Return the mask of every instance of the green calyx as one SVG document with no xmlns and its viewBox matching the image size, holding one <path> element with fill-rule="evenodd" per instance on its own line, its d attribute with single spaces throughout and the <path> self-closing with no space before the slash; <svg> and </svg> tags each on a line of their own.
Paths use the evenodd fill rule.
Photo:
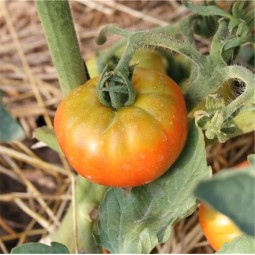
<svg viewBox="0 0 255 255">
<path fill-rule="evenodd" d="M 127 70 L 114 71 L 110 71 L 109 69 L 113 70 L 111 66 L 108 65 L 103 72 L 100 80 L 97 87 L 97 95 L 101 103 L 114 109 L 117 110 L 123 107 L 131 105 L 135 102 L 136 95 L 135 91 L 131 82 L 132 77 L 134 68 L 134 66 L 129 66 Z"/>
</svg>

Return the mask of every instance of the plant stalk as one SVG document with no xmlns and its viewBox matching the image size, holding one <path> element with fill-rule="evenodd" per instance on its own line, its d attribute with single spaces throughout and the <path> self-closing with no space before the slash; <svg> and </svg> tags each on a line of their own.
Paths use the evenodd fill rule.
<svg viewBox="0 0 255 255">
<path fill-rule="evenodd" d="M 49 1 L 35 0 L 35 2 L 48 44 L 49 49 L 51 54 L 52 60 L 57 72 L 60 85 L 62 90 L 65 95 L 78 86 L 85 83 L 88 78 L 86 71 L 85 65 L 81 55 L 77 38 L 75 31 L 70 8 L 68 0 L 56 1 Z"/>
</svg>

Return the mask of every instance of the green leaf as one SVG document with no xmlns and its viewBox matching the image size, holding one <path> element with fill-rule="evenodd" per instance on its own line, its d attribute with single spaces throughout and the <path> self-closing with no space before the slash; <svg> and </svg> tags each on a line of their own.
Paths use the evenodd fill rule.
<svg viewBox="0 0 255 255">
<path fill-rule="evenodd" d="M 224 214 L 233 220 L 238 227 L 245 233 L 251 235 L 255 235 L 255 217 L 254 219 L 255 211 L 255 176 L 254 167 L 247 167 L 240 171 L 231 171 L 225 170 L 216 175 L 209 180 L 201 182 L 198 186 L 195 191 L 195 195 L 204 202 L 207 203 L 216 210 Z"/>
<path fill-rule="evenodd" d="M 223 10 L 216 6 L 212 5 L 207 6 L 192 4 L 190 3 L 186 0 L 184 0 L 183 3 L 183 4 L 193 12 L 203 16 L 213 16 L 218 15 L 222 17 L 228 18 L 232 18 L 232 17 L 228 12 Z"/>
<path fill-rule="evenodd" d="M 255 154 L 251 154 L 249 155 L 248 155 L 247 159 L 249 163 L 253 166 L 255 166 Z"/>
<path fill-rule="evenodd" d="M 252 69 L 253 68 L 255 67 L 255 54 L 254 47 L 250 44 L 246 44 L 242 46 L 239 51 L 237 57 L 241 64 L 245 65 L 247 64 L 250 65 Z"/>
<path fill-rule="evenodd" d="M 69 252 L 67 248 L 62 244 L 56 242 L 52 242 L 50 246 L 40 243 L 30 242 L 32 243 L 26 243 L 14 248 L 11 250 L 11 254 L 69 254 Z"/>
<path fill-rule="evenodd" d="M 42 128 L 37 128 L 34 133 L 35 138 L 43 142 L 49 146 L 52 149 L 56 151 L 61 154 L 63 154 L 63 153 L 60 147 L 56 138 L 54 130 L 52 128 L 44 127 L 40 127 Z"/>
<path fill-rule="evenodd" d="M 236 238 L 231 242 L 225 244 L 221 249 L 217 251 L 217 254 L 255 254 L 255 239 L 251 237 L 244 235 L 243 236 Z"/>
<path fill-rule="evenodd" d="M 7 142 L 17 140 L 21 140 L 25 138 L 25 134 L 23 130 L 19 124 L 16 119 L 14 119 L 2 103 L 0 103 L 0 114 L 1 118 L 0 133 L 0 142 Z"/>
<path fill-rule="evenodd" d="M 176 222 L 192 213 L 196 206 L 196 200 L 193 195 L 193 191 L 199 181 L 206 178 L 211 174 L 207 165 L 204 141 L 202 133 L 197 127 L 192 124 L 189 131 L 189 136 L 183 152 L 176 162 L 165 175 L 150 184 L 132 189 L 127 195 L 123 189 L 112 188 L 108 191 L 105 198 L 101 204 L 99 210 L 99 232 L 96 237 L 99 245 L 104 247 L 113 253 L 150 253 L 155 246 L 160 243 L 166 242 L 170 235 L 171 228 Z"/>
<path fill-rule="evenodd" d="M 76 235 L 75 237 L 73 226 L 73 217 L 74 213 L 72 203 L 69 207 L 66 214 L 62 220 L 60 225 L 58 229 L 49 235 L 50 240 L 64 244 L 68 248 L 71 253 L 75 253 L 77 248 L 79 253 L 92 254 L 97 254 L 101 252 L 101 248 L 96 245 L 95 240 L 92 233 L 95 226 L 95 222 L 91 216 L 95 214 L 97 208 L 99 203 L 103 198 L 106 191 L 108 187 L 100 185 L 90 182 L 81 176 L 79 174 L 76 178 L 75 190 L 76 206 L 75 212 L 76 214 L 76 221 L 78 222 L 76 230 Z M 77 247 L 75 243 L 75 238 L 77 238 Z"/>
</svg>

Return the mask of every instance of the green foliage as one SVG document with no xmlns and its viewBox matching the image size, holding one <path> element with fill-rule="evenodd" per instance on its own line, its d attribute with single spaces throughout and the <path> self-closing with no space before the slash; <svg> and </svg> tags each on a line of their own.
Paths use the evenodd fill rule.
<svg viewBox="0 0 255 255">
<path fill-rule="evenodd" d="M 216 210 L 226 215 L 234 221 L 235 223 L 243 232 L 255 236 L 255 217 L 254 219 L 255 211 L 254 189 L 255 185 L 255 177 L 254 166 L 248 167 L 240 171 L 230 171 L 226 170 L 222 171 L 209 180 L 204 181 L 199 184 L 195 191 L 195 195 L 204 202 L 209 204 L 211 206 Z"/>
<path fill-rule="evenodd" d="M 231 242 L 225 244 L 221 249 L 216 252 L 218 254 L 254 254 L 255 252 L 255 240 L 253 237 L 249 237 L 249 236 L 244 235 L 235 239 Z"/>
<path fill-rule="evenodd" d="M 63 154 L 62 150 L 61 149 L 58 144 L 55 134 L 54 130 L 52 128 L 44 127 L 40 127 L 42 128 L 37 128 L 34 133 L 35 138 L 43 142 L 49 146 L 52 149 L 61 154 Z"/>
<path fill-rule="evenodd" d="M 237 57 L 237 62 L 238 60 L 241 64 L 246 66 L 254 70 L 255 66 L 255 51 L 253 46 L 249 44 L 247 44 L 241 47 L 240 48 Z"/>
<path fill-rule="evenodd" d="M 16 119 L 14 119 L 2 103 L 0 103 L 0 114 L 1 118 L 0 133 L 0 142 L 8 142 L 17 140 L 21 140 L 25 138 L 25 134 L 23 130 L 19 124 Z"/>
<path fill-rule="evenodd" d="M 50 246 L 40 243 L 36 243 L 30 242 L 32 243 L 27 243 L 19 246 L 12 249 L 11 254 L 69 254 L 69 252 L 67 248 L 62 244 L 56 242 L 52 242 Z"/>
<path fill-rule="evenodd" d="M 185 149 L 175 164 L 169 170 L 165 175 L 150 184 L 137 188 L 133 188 L 127 195 L 123 189 L 110 189 L 100 206 L 99 221 L 99 232 L 97 236 L 97 243 L 113 253 L 149 253 L 159 243 L 166 242 L 170 235 L 171 227 L 179 220 L 191 214 L 194 210 L 196 206 L 196 198 L 191 194 L 199 181 L 208 177 L 210 173 L 209 168 L 207 167 L 203 135 L 194 125 L 191 125 L 188 140 Z"/>
<path fill-rule="evenodd" d="M 205 6 L 201 5 L 194 5 L 185 0 L 184 4 L 195 13 L 201 15 L 196 18 L 199 20 L 201 19 L 208 24 L 205 24 L 205 26 L 201 26 L 199 33 L 207 37 L 207 30 L 213 30 L 213 25 L 212 27 L 213 22 L 206 22 L 205 18 L 209 19 L 209 18 L 213 19 L 216 16 L 223 17 L 228 20 L 228 29 L 233 37 L 225 46 L 225 50 L 240 46 L 245 42 L 243 41 L 248 41 L 254 44 L 254 39 L 251 31 L 254 27 L 254 18 L 255 20 L 254 11 L 254 3 L 251 1 L 237 1 L 232 4 L 230 11 L 226 11 L 214 5 L 209 5 Z M 201 17 L 205 16 L 204 19 Z M 207 27 L 207 29 L 204 28 Z"/>
<path fill-rule="evenodd" d="M 104 196 L 107 189 L 107 187 L 100 185 L 95 184 L 88 181 L 81 176 L 77 176 L 75 193 L 76 197 L 76 203 L 77 235 L 77 248 L 79 253 L 84 253 L 88 254 L 95 253 L 100 253 L 101 249 L 96 244 L 92 234 L 95 223 L 92 219 L 91 214 L 94 211 L 96 211 L 97 206 Z M 63 219 L 61 224 L 57 231 L 56 231 L 49 236 L 52 241 L 63 243 L 69 249 L 70 253 L 75 253 L 75 239 L 73 221 L 73 206 L 71 206 Z"/>
<path fill-rule="evenodd" d="M 251 132 L 255 130 L 255 120 L 254 122 L 255 116 L 255 107 L 248 109 L 245 111 L 240 112 L 233 120 L 235 127 L 235 132 L 233 132 L 230 136 L 232 137 L 241 135 L 246 133 Z"/>
<path fill-rule="evenodd" d="M 250 154 L 247 159 L 248 159 L 248 161 L 251 165 L 255 167 L 255 154 Z"/>
<path fill-rule="evenodd" d="M 217 111 L 221 110 L 226 106 L 224 98 L 215 94 L 211 94 L 206 97 L 205 104 L 205 111 L 203 111 L 195 113 L 195 121 L 198 127 L 199 127 L 204 130 L 207 130 L 213 117 L 214 117 Z M 234 125 L 232 117 L 231 119 L 227 120 L 221 128 L 221 133 L 225 136 L 233 134 L 236 130 L 236 126 Z"/>
</svg>

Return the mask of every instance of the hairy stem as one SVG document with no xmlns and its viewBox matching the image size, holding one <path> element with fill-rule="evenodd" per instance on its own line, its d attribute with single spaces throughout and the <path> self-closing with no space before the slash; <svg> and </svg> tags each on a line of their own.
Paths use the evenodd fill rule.
<svg viewBox="0 0 255 255">
<path fill-rule="evenodd" d="M 210 52 L 210 56 L 213 61 L 216 64 L 225 64 L 225 62 L 222 57 L 222 55 L 223 45 L 228 35 L 227 23 L 225 20 L 221 20 L 217 31 L 214 36 L 211 45 Z"/>
<path fill-rule="evenodd" d="M 81 56 L 77 38 L 74 27 L 71 15 L 69 4 L 67 0 L 59 1 L 46 1 L 36 0 L 35 2 L 48 44 L 49 49 L 51 54 L 52 60 L 57 72 L 60 85 L 62 90 L 64 94 L 68 94 L 71 90 L 80 85 L 86 82 L 87 78 L 86 71 L 83 60 Z"/>
<path fill-rule="evenodd" d="M 135 51 L 139 48 L 146 46 L 167 48 L 171 50 L 175 51 L 187 57 L 193 61 L 197 65 L 202 66 L 205 59 L 205 57 L 193 47 L 177 41 L 175 38 L 171 38 L 168 33 L 162 33 L 150 31 L 148 32 L 138 32 L 132 33 L 129 37 L 129 41 L 127 47 L 122 56 L 118 64 L 115 69 L 115 71 L 122 70 L 130 61 Z"/>
</svg>

